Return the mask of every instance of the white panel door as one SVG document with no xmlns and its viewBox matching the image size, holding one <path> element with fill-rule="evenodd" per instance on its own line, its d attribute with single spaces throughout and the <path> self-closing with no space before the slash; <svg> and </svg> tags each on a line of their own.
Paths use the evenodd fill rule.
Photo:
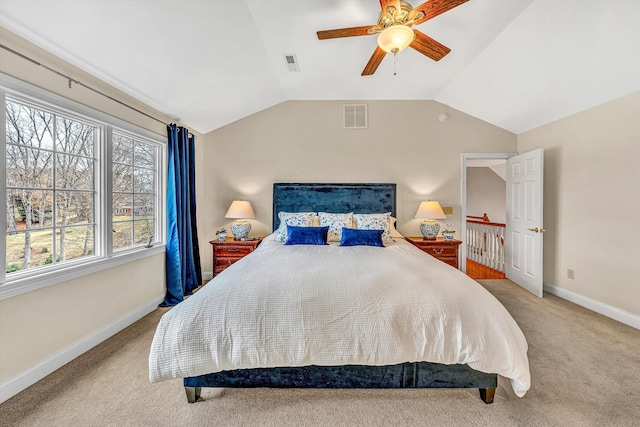
<svg viewBox="0 0 640 427">
<path fill-rule="evenodd" d="M 541 298 L 543 294 L 542 266 L 543 252 L 543 150 L 542 148 L 512 157 L 507 160 L 507 190 L 505 257 L 505 271 L 506 277 Z"/>
</svg>

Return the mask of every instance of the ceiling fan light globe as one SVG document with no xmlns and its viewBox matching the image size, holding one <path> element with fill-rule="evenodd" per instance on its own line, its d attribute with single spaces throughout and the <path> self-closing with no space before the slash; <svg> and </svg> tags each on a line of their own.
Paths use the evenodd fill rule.
<svg viewBox="0 0 640 427">
<path fill-rule="evenodd" d="M 407 48 L 415 38 L 414 33 L 412 29 L 406 25 L 396 24 L 398 25 L 393 25 L 383 30 L 379 35 L 377 40 L 380 48 L 386 52 L 395 54 Z"/>
</svg>

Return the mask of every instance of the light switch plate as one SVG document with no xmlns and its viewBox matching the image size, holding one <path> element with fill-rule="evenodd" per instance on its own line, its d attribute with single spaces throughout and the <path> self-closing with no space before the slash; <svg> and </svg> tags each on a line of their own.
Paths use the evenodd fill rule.
<svg viewBox="0 0 640 427">
<path fill-rule="evenodd" d="M 453 214 L 453 207 L 442 207 L 444 214 L 449 215 Z"/>
</svg>

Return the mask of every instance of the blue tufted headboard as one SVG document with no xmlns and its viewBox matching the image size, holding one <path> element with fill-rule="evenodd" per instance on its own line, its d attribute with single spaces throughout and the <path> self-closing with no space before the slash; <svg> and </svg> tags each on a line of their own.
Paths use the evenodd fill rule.
<svg viewBox="0 0 640 427">
<path fill-rule="evenodd" d="M 319 212 L 344 213 L 352 212 L 357 213 L 384 213 L 389 212 L 396 217 L 396 184 L 383 183 L 361 184 L 344 184 L 292 183 L 274 183 L 273 190 L 273 219 L 272 223 L 274 232 L 279 226 L 278 212 Z"/>
</svg>

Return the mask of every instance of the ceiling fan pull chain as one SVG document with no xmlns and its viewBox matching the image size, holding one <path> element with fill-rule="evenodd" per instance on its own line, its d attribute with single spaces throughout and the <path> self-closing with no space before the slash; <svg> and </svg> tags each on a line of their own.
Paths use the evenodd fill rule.
<svg viewBox="0 0 640 427">
<path fill-rule="evenodd" d="M 394 71 L 393 75 L 395 76 L 397 74 L 396 70 L 397 62 L 397 55 L 396 53 L 392 54 L 394 55 Z"/>
</svg>

